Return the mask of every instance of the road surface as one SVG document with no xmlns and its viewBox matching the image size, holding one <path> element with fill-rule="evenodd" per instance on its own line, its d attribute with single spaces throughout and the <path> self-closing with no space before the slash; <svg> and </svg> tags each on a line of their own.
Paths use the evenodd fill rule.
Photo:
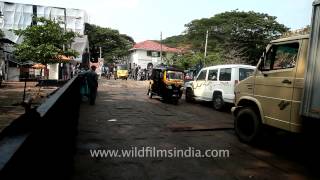
<svg viewBox="0 0 320 180">
<path fill-rule="evenodd" d="M 77 139 L 77 151 L 74 164 L 74 180 L 91 179 L 140 179 L 166 179 L 170 180 L 181 179 L 313 179 L 317 173 L 313 173 L 313 166 L 309 166 L 311 159 L 306 155 L 307 151 L 301 147 L 300 137 L 281 132 L 268 135 L 261 144 L 250 146 L 239 142 L 233 131 L 233 118 L 229 111 L 221 112 L 214 111 L 208 103 L 186 103 L 183 98 L 178 105 L 161 102 L 159 98 L 149 99 L 146 93 L 146 82 L 141 81 L 109 80 L 102 79 L 99 83 L 98 95 L 96 105 L 90 106 L 88 102 L 83 102 L 81 106 L 79 125 L 79 133 Z M 203 152 L 210 150 L 215 153 L 221 150 L 228 150 L 230 156 L 201 158 L 195 157 L 174 158 L 170 157 L 101 157 L 92 157 L 92 151 L 103 150 L 137 150 L 148 147 L 163 150 L 182 150 L 191 149 Z"/>
</svg>

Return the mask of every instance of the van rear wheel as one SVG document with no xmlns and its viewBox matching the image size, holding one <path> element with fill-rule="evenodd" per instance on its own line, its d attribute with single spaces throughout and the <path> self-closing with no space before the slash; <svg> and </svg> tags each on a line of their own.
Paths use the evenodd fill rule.
<svg viewBox="0 0 320 180">
<path fill-rule="evenodd" d="M 234 125 L 235 131 L 240 141 L 247 143 L 254 143 L 259 137 L 261 133 L 261 128 L 262 126 L 259 114 L 251 107 L 247 107 L 240 109 L 235 118 Z"/>
</svg>

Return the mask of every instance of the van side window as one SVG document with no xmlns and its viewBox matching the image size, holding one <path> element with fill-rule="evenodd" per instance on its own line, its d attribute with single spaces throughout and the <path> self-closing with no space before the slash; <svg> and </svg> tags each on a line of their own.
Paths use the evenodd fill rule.
<svg viewBox="0 0 320 180">
<path fill-rule="evenodd" d="M 252 76 L 252 74 L 254 70 L 255 69 L 251 69 L 239 68 L 239 81 L 241 81 L 245 79 L 250 76 Z"/>
<path fill-rule="evenodd" d="M 218 71 L 219 70 L 209 70 L 208 79 L 210 81 L 217 81 Z"/>
<path fill-rule="evenodd" d="M 265 60 L 263 64 L 262 65 L 261 70 L 267 71 L 270 70 L 286 69 L 290 68 L 294 68 L 296 64 L 297 56 L 299 48 L 299 43 L 289 43 L 291 44 L 274 45 L 270 48 L 268 52 Z"/>
<path fill-rule="evenodd" d="M 231 81 L 231 68 L 222 68 L 224 69 L 220 69 L 220 73 L 219 80 L 222 81 Z"/>
<path fill-rule="evenodd" d="M 207 70 L 204 70 L 200 72 L 197 78 L 197 80 L 205 80 L 206 78 L 206 76 Z"/>
</svg>

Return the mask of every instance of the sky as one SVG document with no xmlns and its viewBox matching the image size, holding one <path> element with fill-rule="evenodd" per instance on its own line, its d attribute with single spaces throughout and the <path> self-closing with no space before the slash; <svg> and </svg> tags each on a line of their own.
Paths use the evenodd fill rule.
<svg viewBox="0 0 320 180">
<path fill-rule="evenodd" d="M 298 29 L 310 24 L 311 18 L 313 0 L 84 0 L 5 0 L 3 1 L 11 2 L 31 4 L 50 6 L 81 9 L 86 10 L 89 16 L 89 23 L 118 30 L 121 34 L 126 34 L 134 38 L 135 42 L 147 40 L 159 40 L 161 31 L 163 38 L 181 34 L 185 29 L 184 25 L 195 19 L 208 18 L 213 16 L 218 13 L 234 10 L 244 11 L 248 11 L 252 10 L 256 12 L 266 13 L 270 15 L 278 17 L 277 21 L 292 29 Z"/>
</svg>

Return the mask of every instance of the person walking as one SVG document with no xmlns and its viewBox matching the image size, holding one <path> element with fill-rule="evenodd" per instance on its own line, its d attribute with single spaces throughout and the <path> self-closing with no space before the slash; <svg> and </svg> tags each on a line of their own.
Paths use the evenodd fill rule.
<svg viewBox="0 0 320 180">
<path fill-rule="evenodd" d="M 105 70 L 106 78 L 109 79 L 110 79 L 110 75 L 109 68 L 108 66 L 105 66 Z"/>
<path fill-rule="evenodd" d="M 137 78 L 138 76 L 138 72 L 139 70 L 138 65 L 135 69 L 134 74 L 134 80 L 135 80 L 139 79 Z"/>
<path fill-rule="evenodd" d="M 97 96 L 98 80 L 98 76 L 96 72 L 95 73 L 96 67 L 97 66 L 91 66 L 91 70 L 87 73 L 87 79 L 89 90 L 89 96 L 90 104 L 93 105 L 95 104 L 96 94 Z"/>
</svg>

